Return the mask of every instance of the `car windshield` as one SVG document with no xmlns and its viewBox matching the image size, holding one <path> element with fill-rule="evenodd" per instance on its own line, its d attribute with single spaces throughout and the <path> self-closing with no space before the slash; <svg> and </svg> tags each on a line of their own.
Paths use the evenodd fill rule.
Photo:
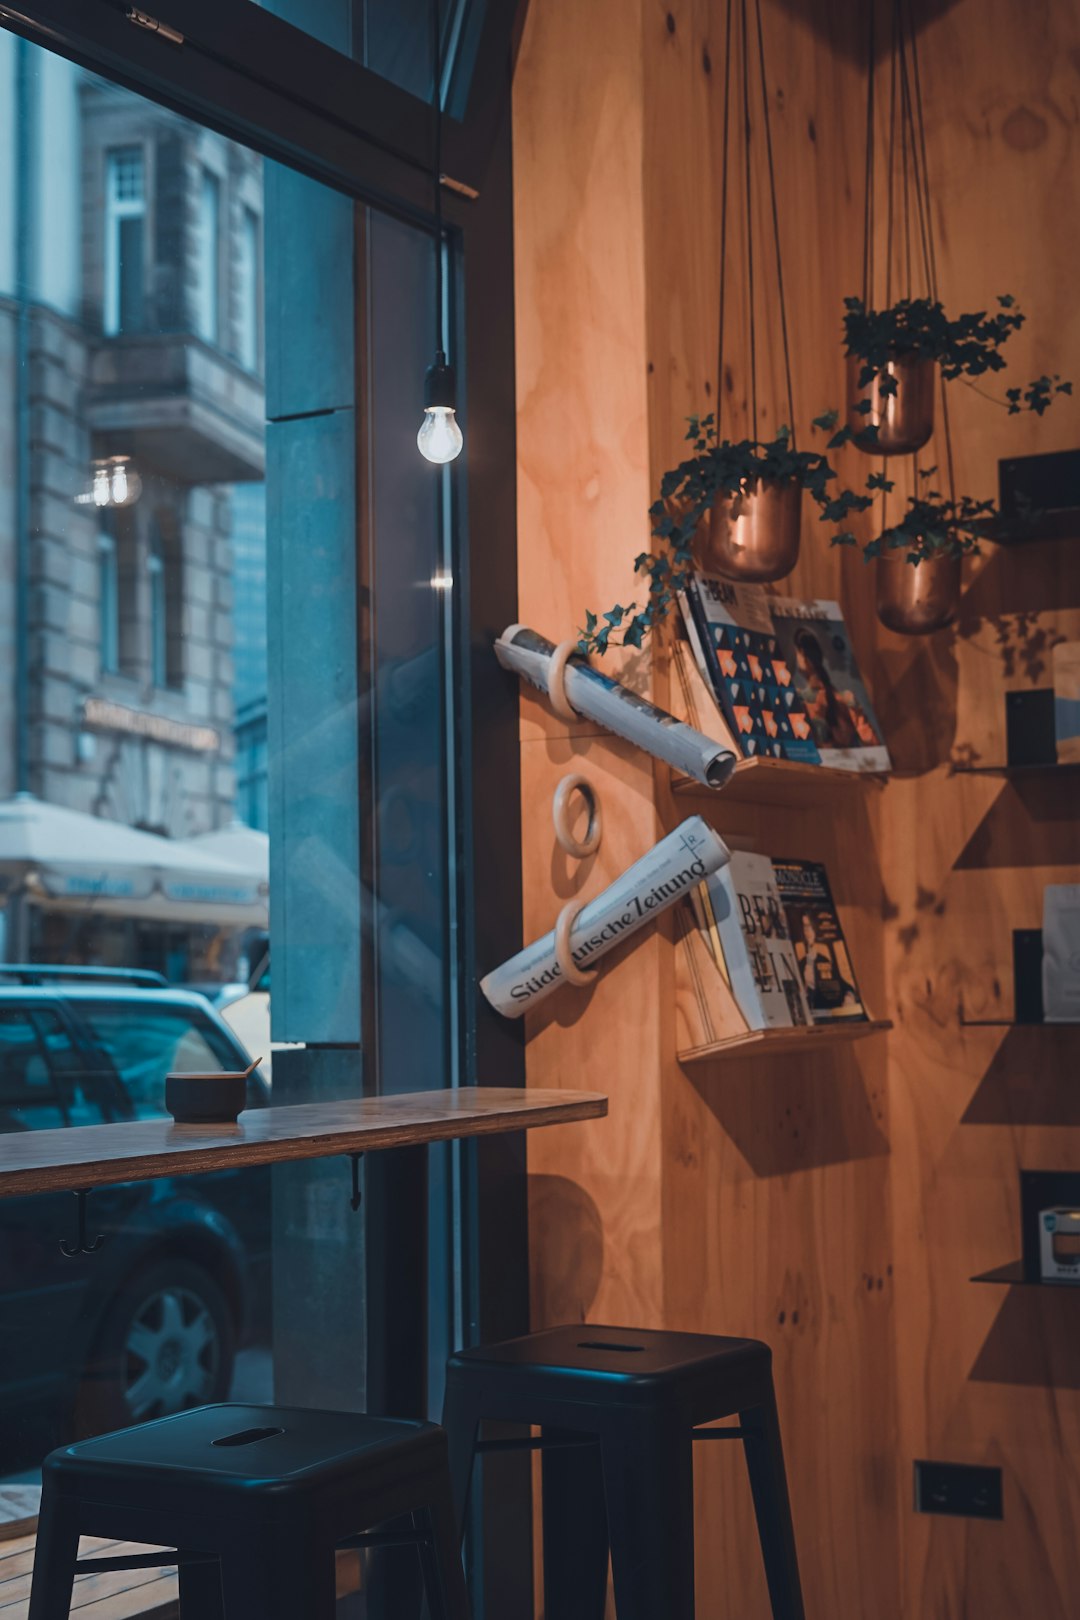
<svg viewBox="0 0 1080 1620">
<path fill-rule="evenodd" d="M 113 1076 L 88 1068 L 57 1011 L 8 1005 L 0 1007 L 0 1132 L 102 1123 L 130 1117 L 130 1109 Z"/>
<path fill-rule="evenodd" d="M 165 1077 L 170 1072 L 212 1073 L 237 1067 L 241 1057 L 223 1033 L 197 1007 L 96 1001 L 79 1004 L 78 1012 L 99 1047 L 112 1062 L 128 1093 L 136 1118 L 153 1117 L 165 1113 Z"/>
</svg>

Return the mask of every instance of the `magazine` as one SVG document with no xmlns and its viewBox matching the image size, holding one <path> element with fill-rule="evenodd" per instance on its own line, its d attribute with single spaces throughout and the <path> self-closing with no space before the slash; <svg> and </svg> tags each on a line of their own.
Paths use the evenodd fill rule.
<svg viewBox="0 0 1080 1620">
<path fill-rule="evenodd" d="M 708 877 L 707 886 L 731 989 L 749 1028 L 753 1030 L 810 1025 L 811 1018 L 771 862 L 767 856 L 732 850 L 729 863 Z"/>
<path fill-rule="evenodd" d="M 694 574 L 680 594 L 680 604 L 695 657 L 715 695 L 727 727 L 745 757 L 768 757 L 820 764 L 820 755 L 793 674 L 778 644 L 770 612 L 770 599 L 760 586 L 737 585 L 710 575 Z"/>
<path fill-rule="evenodd" d="M 777 642 L 793 678 L 803 711 L 807 714 L 822 764 L 835 768 L 880 772 L 889 771 L 891 763 L 882 732 L 857 665 L 838 602 L 824 600 L 802 601 L 774 596 L 769 601 Z"/>
<path fill-rule="evenodd" d="M 867 1020 L 867 1014 L 860 995 L 824 866 L 816 862 L 796 860 L 777 860 L 773 862 L 776 884 L 785 912 L 806 1000 L 815 1023 L 830 1023 L 845 1020 Z"/>
</svg>

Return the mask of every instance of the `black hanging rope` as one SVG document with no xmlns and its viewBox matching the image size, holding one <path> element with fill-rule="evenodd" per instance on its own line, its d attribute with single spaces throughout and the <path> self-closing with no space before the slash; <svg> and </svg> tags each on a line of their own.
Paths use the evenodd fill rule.
<svg viewBox="0 0 1080 1620">
<path fill-rule="evenodd" d="M 747 0 L 740 0 L 739 13 L 740 32 L 739 39 L 743 127 L 747 287 L 749 307 L 748 336 L 749 340 L 751 433 L 755 443 L 760 435 L 757 378 L 757 346 L 752 155 L 753 128 L 751 114 L 750 71 L 751 42 Z M 718 327 L 716 428 L 720 438 L 725 388 L 724 344 L 726 331 L 728 212 L 730 193 L 730 130 L 731 120 L 733 17 L 734 0 L 727 0 L 725 26 L 725 69 L 723 103 L 720 264 Z M 761 0 L 755 0 L 758 63 L 767 159 L 771 219 L 777 278 L 786 390 L 792 447 L 795 442 L 795 417 L 790 342 L 783 271 L 774 153 L 772 138 Z"/>
<path fill-rule="evenodd" d="M 921 161 L 926 227 L 927 272 L 931 300 L 938 301 L 940 297 L 937 269 L 937 261 L 928 167 L 922 92 L 917 39 L 912 0 L 907 0 L 907 26 L 910 49 L 914 95 L 914 119 Z M 947 389 L 944 377 L 939 375 L 942 421 L 950 499 L 955 501 L 955 471 Z"/>
<path fill-rule="evenodd" d="M 870 0 L 867 10 L 868 19 L 866 164 L 864 202 L 863 299 L 864 306 L 869 310 L 873 299 L 874 232 L 875 110 L 875 69 L 876 51 L 875 28 L 876 7 L 875 0 Z"/>
<path fill-rule="evenodd" d="M 721 241 L 720 285 L 718 339 L 716 419 L 717 437 L 721 437 L 720 428 L 725 387 L 724 380 L 724 346 L 728 205 L 729 112 L 730 102 L 731 29 L 733 0 L 727 0 L 725 51 L 724 118 L 722 152 Z"/>
<path fill-rule="evenodd" d="M 893 247 L 895 161 L 898 39 L 898 23 L 899 19 L 898 0 L 893 1 L 893 36 L 890 83 L 889 134 L 887 161 L 887 215 L 885 269 L 885 306 L 890 307 L 892 303 L 892 271 Z"/>
<path fill-rule="evenodd" d="M 749 329 L 752 439 L 758 442 L 758 407 L 757 392 L 755 287 L 754 282 L 753 229 L 751 150 L 751 126 L 749 92 L 747 11 L 746 0 L 741 0 L 742 83 L 744 123 L 744 172 L 747 249 L 747 267 L 749 298 Z"/>
<path fill-rule="evenodd" d="M 788 408 L 788 424 L 792 449 L 796 447 L 795 417 L 789 337 L 783 274 L 774 159 L 761 8 L 761 0 L 755 0 L 759 62 L 764 124 L 765 130 L 773 230 Z"/>
<path fill-rule="evenodd" d="M 916 234 L 927 297 L 936 303 L 940 298 L 936 247 L 930 187 L 923 98 L 913 0 L 892 0 L 892 34 L 886 175 L 885 307 L 892 306 L 893 257 L 907 279 L 907 297 L 915 296 L 913 247 Z M 875 87 L 875 2 L 868 4 L 866 175 L 864 197 L 863 300 L 868 310 L 874 303 L 874 266 L 876 147 Z M 951 427 L 946 384 L 939 372 L 942 425 L 950 499 L 955 500 L 955 477 Z M 897 253 L 893 249 L 898 224 L 896 203 L 897 177 L 896 151 L 898 123 L 903 218 Z M 883 527 L 886 521 L 887 500 L 883 490 L 882 499 Z M 917 454 L 912 457 L 917 492 Z M 882 473 L 888 464 L 882 458 Z"/>
</svg>

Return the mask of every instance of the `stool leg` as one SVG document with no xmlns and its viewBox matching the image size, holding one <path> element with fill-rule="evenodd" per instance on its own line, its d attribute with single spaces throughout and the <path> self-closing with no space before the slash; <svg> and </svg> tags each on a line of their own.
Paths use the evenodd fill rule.
<svg viewBox="0 0 1080 1620">
<path fill-rule="evenodd" d="M 210 1561 L 188 1564 L 181 1563 L 178 1568 L 179 1612 L 180 1620 L 224 1620 L 224 1613 L 220 1561 L 215 1559 Z"/>
<path fill-rule="evenodd" d="M 437 1490 L 432 1502 L 413 1516 L 417 1531 L 422 1538 L 419 1549 L 430 1620 L 470 1620 L 470 1607 L 462 1565 L 457 1517 L 449 1484 L 444 1488 Z"/>
<path fill-rule="evenodd" d="M 74 1505 L 53 1493 L 46 1478 L 40 1505 L 31 1590 L 27 1620 L 68 1620 L 79 1544 L 78 1519 Z"/>
<path fill-rule="evenodd" d="M 546 1449 L 542 1454 L 544 1608 L 551 1620 L 603 1620 L 606 1600 L 608 1561 L 608 1532 L 600 1444 L 594 1440 L 592 1444 Z M 546 1441 L 590 1438 L 545 1427 L 543 1436 Z"/>
<path fill-rule="evenodd" d="M 244 1544 L 221 1556 L 221 1585 L 225 1620 L 334 1620 L 336 1608 L 336 1582 L 333 1549 L 322 1545 L 309 1548 L 293 1547 L 286 1552 L 264 1544 Z"/>
<path fill-rule="evenodd" d="M 658 1414 L 636 1419 L 621 1416 L 604 1427 L 601 1438 L 603 1469 L 617 1620 L 694 1620 L 693 1466 L 691 1432 L 678 1426 L 670 1415 Z"/>
<path fill-rule="evenodd" d="M 772 1610 L 773 1620 L 804 1620 L 804 1611 L 778 1418 L 774 1394 L 770 1388 L 767 1398 L 761 1404 L 740 1413 L 740 1421 L 745 1432 L 744 1447 Z"/>
<path fill-rule="evenodd" d="M 472 1477 L 481 1413 L 469 1394 L 455 1385 L 452 1378 L 447 1381 L 442 1420 L 442 1424 L 447 1436 L 452 1497 L 459 1542 L 464 1538 L 466 1513 Z"/>
</svg>

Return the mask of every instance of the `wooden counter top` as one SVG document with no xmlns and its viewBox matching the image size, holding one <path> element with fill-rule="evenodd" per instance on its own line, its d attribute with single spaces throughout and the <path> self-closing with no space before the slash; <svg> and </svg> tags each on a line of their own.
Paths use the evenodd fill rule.
<svg viewBox="0 0 1080 1620">
<path fill-rule="evenodd" d="M 599 1117 L 608 1113 L 606 1096 L 574 1091 L 479 1087 L 252 1110 L 232 1126 L 178 1125 L 166 1119 L 0 1134 L 0 1198 L 48 1191 L 88 1189 L 123 1182 L 189 1175 L 255 1165 L 359 1153 L 520 1130 Z"/>
</svg>

